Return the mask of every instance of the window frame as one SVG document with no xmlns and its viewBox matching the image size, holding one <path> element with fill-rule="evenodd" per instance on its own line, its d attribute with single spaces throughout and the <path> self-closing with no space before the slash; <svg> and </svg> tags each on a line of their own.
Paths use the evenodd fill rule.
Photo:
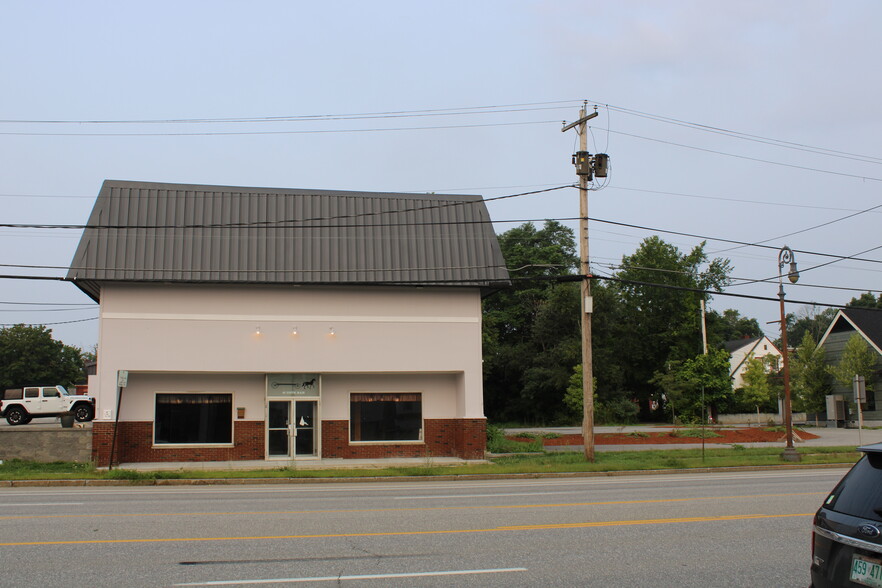
<svg viewBox="0 0 882 588">
<path fill-rule="evenodd" d="M 154 393 L 153 406 L 153 416 L 151 440 L 153 447 L 158 449 L 167 448 L 225 447 L 233 447 L 235 444 L 234 427 L 235 423 L 234 402 L 234 392 L 202 391 L 158 391 Z M 230 410 L 229 421 L 229 437 L 230 441 L 216 442 L 201 441 L 193 442 L 158 442 L 156 437 L 157 433 L 157 408 L 158 396 L 193 396 L 200 395 L 225 396 L 229 398 L 229 406 Z"/>
<path fill-rule="evenodd" d="M 424 394 L 420 391 L 397 391 L 393 392 L 385 391 L 351 391 L 349 394 L 348 409 L 348 442 L 352 445 L 402 445 L 406 444 L 415 445 L 425 444 L 425 425 Z M 352 405 L 354 396 L 365 395 L 388 395 L 392 396 L 415 395 L 419 396 L 419 426 L 416 439 L 404 439 L 398 440 L 394 439 L 376 440 L 353 440 L 354 426 Z"/>
</svg>

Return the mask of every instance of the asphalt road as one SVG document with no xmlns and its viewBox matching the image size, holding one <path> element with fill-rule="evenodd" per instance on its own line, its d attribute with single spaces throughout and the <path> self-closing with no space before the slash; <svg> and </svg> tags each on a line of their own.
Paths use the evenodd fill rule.
<svg viewBox="0 0 882 588">
<path fill-rule="evenodd" d="M 0 488 L 0 585 L 9 586 L 315 585 L 376 586 L 805 586 L 808 582 L 811 515 L 844 470 L 798 470 L 773 473 L 726 473 L 500 481 L 363 483 L 249 486 L 199 486 L 100 488 Z"/>
</svg>

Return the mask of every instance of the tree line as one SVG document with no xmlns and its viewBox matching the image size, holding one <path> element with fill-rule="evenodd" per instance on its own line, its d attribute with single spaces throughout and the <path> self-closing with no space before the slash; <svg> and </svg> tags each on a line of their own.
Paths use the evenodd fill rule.
<svg viewBox="0 0 882 588">
<path fill-rule="evenodd" d="M 776 412 L 782 386 L 780 366 L 764 365 L 758 357 L 749 359 L 744 388 L 733 391 L 728 352 L 722 347 L 726 341 L 763 336 L 759 323 L 733 309 L 707 310 L 705 317 L 708 353 L 703 352 L 700 303 L 712 299 L 706 291 L 722 289 L 730 283 L 731 264 L 728 259 L 707 257 L 704 242 L 685 253 L 654 235 L 643 240 L 633 254 L 624 256 L 612 273 L 592 278 L 593 315 L 592 326 L 595 411 L 597 422 L 622 423 L 643 420 L 696 422 L 708 413 Z M 484 377 L 485 411 L 490 421 L 532 424 L 575 424 L 581 421 L 581 346 L 579 289 L 577 252 L 574 231 L 555 221 L 546 221 L 540 228 L 529 222 L 503 233 L 498 238 L 514 285 L 484 299 Z M 800 316 L 788 315 L 788 334 L 800 343 L 792 357 L 794 409 L 821 413 L 835 370 L 828 369 L 817 343 L 836 311 L 809 309 Z M 882 305 L 882 301 L 867 293 L 851 305 Z"/>
<path fill-rule="evenodd" d="M 95 354 L 63 343 L 53 338 L 51 329 L 41 325 L 28 325 L 20 324 L 0 329 L 0 389 L 15 388 L 32 385 L 63 385 L 69 388 L 86 382 L 85 363 L 95 359 Z"/>
</svg>

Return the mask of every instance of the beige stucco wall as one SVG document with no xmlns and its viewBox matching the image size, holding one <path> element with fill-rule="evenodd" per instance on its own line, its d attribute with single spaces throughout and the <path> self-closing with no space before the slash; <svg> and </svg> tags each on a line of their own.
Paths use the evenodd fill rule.
<svg viewBox="0 0 882 588">
<path fill-rule="evenodd" d="M 451 418 L 479 418 L 483 416 L 481 359 L 480 295 L 477 289 L 226 286 L 198 285 L 103 285 L 101 298 L 97 390 L 90 389 L 98 398 L 97 420 L 114 419 L 117 370 L 129 370 L 133 376 L 124 398 L 148 397 L 134 393 L 139 385 L 137 375 L 152 372 L 155 377 L 142 383 L 153 387 L 173 384 L 161 373 L 225 374 L 230 380 L 193 379 L 196 386 L 234 384 L 244 390 L 263 389 L 263 373 L 320 373 L 328 390 L 350 386 L 354 374 L 373 375 L 373 382 L 382 384 L 382 374 L 445 374 L 430 381 L 453 393 L 435 394 L 423 410 L 442 413 Z M 152 407 L 124 399 L 121 418 L 139 420 L 152 415 Z M 342 406 L 323 399 L 323 418 L 342 418 Z M 246 394 L 249 417 L 252 398 L 259 398 L 262 419 L 262 396 Z"/>
</svg>

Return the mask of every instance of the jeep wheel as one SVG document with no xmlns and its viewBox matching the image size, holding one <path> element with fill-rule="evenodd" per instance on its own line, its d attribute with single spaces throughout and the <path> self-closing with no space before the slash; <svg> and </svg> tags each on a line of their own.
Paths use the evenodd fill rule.
<svg viewBox="0 0 882 588">
<path fill-rule="evenodd" d="M 6 419 L 9 425 L 13 425 L 26 424 L 28 416 L 26 412 L 23 408 L 16 406 L 9 408 L 6 412 Z"/>
<path fill-rule="evenodd" d="M 77 422 L 82 422 L 91 421 L 94 415 L 92 407 L 87 404 L 82 403 L 74 406 L 73 413 L 75 418 Z"/>
</svg>

